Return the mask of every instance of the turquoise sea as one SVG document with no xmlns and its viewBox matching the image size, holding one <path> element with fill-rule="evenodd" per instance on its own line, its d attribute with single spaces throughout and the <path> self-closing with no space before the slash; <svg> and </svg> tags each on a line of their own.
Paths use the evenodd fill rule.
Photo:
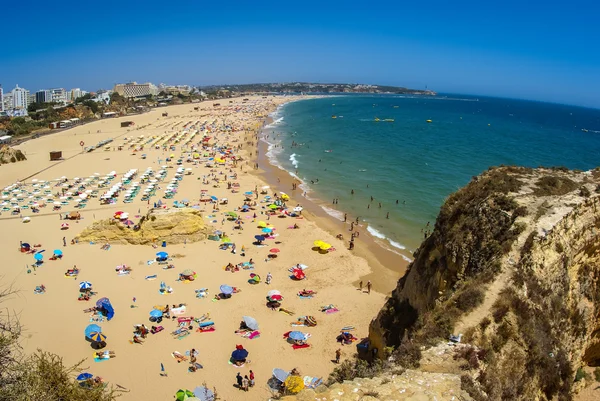
<svg viewBox="0 0 600 401">
<path fill-rule="evenodd" d="M 396 251 L 409 257 L 421 241 L 428 221 L 432 226 L 444 199 L 490 166 L 504 165 L 541 166 L 561 166 L 585 170 L 600 166 L 600 110 L 529 101 L 457 95 L 439 95 L 435 97 L 420 97 L 385 95 L 351 95 L 305 100 L 286 104 L 273 113 L 274 122 L 264 129 L 263 140 L 269 143 L 268 157 L 273 164 L 299 177 L 308 196 L 328 203 L 323 208 L 335 218 L 342 219 L 345 211 L 349 220 L 358 217 L 368 224 L 368 231 Z M 333 198 L 339 199 L 339 204 L 333 205 Z"/>
</svg>

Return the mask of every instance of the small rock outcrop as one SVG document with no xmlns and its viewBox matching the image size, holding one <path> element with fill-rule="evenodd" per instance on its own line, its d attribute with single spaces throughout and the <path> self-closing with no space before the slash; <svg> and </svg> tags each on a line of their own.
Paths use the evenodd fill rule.
<svg viewBox="0 0 600 401">
<path fill-rule="evenodd" d="M 91 241 L 98 242 L 142 245 L 166 241 L 173 244 L 186 242 L 196 242 L 206 239 L 210 230 L 206 225 L 200 212 L 192 208 L 180 208 L 176 209 L 153 209 L 144 216 L 136 226 L 129 227 L 114 219 L 102 220 L 94 223 L 83 231 L 77 238 L 81 242 L 87 242 Z"/>
<path fill-rule="evenodd" d="M 27 160 L 26 156 L 22 152 L 21 150 L 15 149 L 5 145 L 0 148 L 0 164 L 7 164 Z"/>
</svg>

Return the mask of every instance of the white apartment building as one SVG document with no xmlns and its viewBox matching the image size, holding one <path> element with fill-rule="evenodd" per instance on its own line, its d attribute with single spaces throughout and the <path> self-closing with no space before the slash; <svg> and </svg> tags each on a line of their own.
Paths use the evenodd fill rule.
<svg viewBox="0 0 600 401">
<path fill-rule="evenodd" d="M 4 98 L 3 89 L 1 85 L 0 86 L 0 112 L 4 112 Z"/>
<path fill-rule="evenodd" d="M 78 98 L 83 96 L 89 92 L 84 91 L 79 88 L 74 88 L 70 91 L 70 95 L 71 101 L 75 101 Z"/>
<path fill-rule="evenodd" d="M 5 111 L 7 112 L 13 108 L 13 99 L 12 92 L 8 92 L 4 94 L 3 95 L 3 103 L 2 108 L 3 106 L 3 111 Z"/>
<path fill-rule="evenodd" d="M 29 103 L 29 91 L 16 85 L 16 87 L 11 91 L 12 97 L 12 108 L 17 109 L 24 109 L 26 110 Z"/>
<path fill-rule="evenodd" d="M 130 82 L 132 83 L 120 84 L 116 84 L 113 91 L 124 97 L 141 97 L 150 95 L 155 96 L 157 95 L 159 91 L 157 87 L 151 83 L 138 84 L 137 82 Z"/>
<path fill-rule="evenodd" d="M 67 91 L 63 88 L 55 88 L 50 90 L 52 95 L 51 102 L 57 103 L 60 104 L 66 104 L 68 100 L 67 93 Z"/>
</svg>

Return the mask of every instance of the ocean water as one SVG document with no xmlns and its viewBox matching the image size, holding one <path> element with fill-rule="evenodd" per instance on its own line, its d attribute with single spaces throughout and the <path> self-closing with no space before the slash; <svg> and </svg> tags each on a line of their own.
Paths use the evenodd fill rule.
<svg viewBox="0 0 600 401">
<path fill-rule="evenodd" d="M 346 212 L 349 220 L 358 217 L 368 225 L 368 231 L 389 247 L 408 257 L 421 241 L 428 222 L 432 225 L 445 198 L 491 166 L 503 165 L 540 166 L 561 166 L 585 170 L 600 166 L 600 110 L 553 104 L 517 100 L 456 95 L 421 97 L 385 95 L 353 95 L 298 101 L 281 106 L 272 116 L 275 121 L 264 129 L 263 140 L 269 143 L 268 157 L 272 163 L 301 179 L 308 197 L 325 201 L 324 211 L 341 220 Z M 338 204 L 333 204 L 334 197 L 340 200 Z"/>
</svg>

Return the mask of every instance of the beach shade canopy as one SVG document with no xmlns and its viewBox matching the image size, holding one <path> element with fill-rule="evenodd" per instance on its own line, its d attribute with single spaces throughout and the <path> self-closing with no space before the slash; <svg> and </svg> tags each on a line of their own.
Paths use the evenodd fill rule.
<svg viewBox="0 0 600 401">
<path fill-rule="evenodd" d="M 268 251 L 271 253 L 278 253 L 281 251 L 277 248 L 273 248 Z"/>
<path fill-rule="evenodd" d="M 255 235 L 255 239 L 260 242 L 261 242 L 265 240 L 265 237 L 261 235 Z"/>
<path fill-rule="evenodd" d="M 231 358 L 236 361 L 240 361 L 246 359 L 248 356 L 248 351 L 244 349 L 237 349 L 231 353 Z"/>
<path fill-rule="evenodd" d="M 281 296 L 281 294 L 279 290 L 270 290 L 267 294 L 267 296 L 271 297 L 276 296 Z"/>
<path fill-rule="evenodd" d="M 293 270 L 293 274 L 294 278 L 298 280 L 302 280 L 302 279 L 306 278 L 306 276 L 303 270 L 298 268 L 297 268 Z"/>
<path fill-rule="evenodd" d="M 258 330 L 259 328 L 258 322 L 257 322 L 255 318 L 248 316 L 243 316 L 243 318 L 242 318 L 245 324 L 249 329 L 254 330 Z"/>
<path fill-rule="evenodd" d="M 86 338 L 90 338 L 91 334 L 93 333 L 102 332 L 102 328 L 99 325 L 95 324 L 90 324 L 85 328 L 84 333 Z"/>
<path fill-rule="evenodd" d="M 272 204 L 268 206 L 270 209 L 274 209 L 273 210 L 278 208 L 278 206 L 274 204 Z"/>
<path fill-rule="evenodd" d="M 89 337 L 92 341 L 97 342 L 104 342 L 106 339 L 108 337 L 100 332 L 91 332 Z"/>
<path fill-rule="evenodd" d="M 305 386 L 304 383 L 303 378 L 299 376 L 291 375 L 284 381 L 284 385 L 287 392 L 292 394 L 296 394 L 303 390 Z"/>
<path fill-rule="evenodd" d="M 275 368 L 272 372 L 273 376 L 274 377 L 279 381 L 283 383 L 289 376 L 290 375 L 289 372 L 285 371 L 284 370 L 279 368 Z"/>
<path fill-rule="evenodd" d="M 155 318 L 159 318 L 163 316 L 163 312 L 162 311 L 157 309 L 152 309 L 149 314 L 150 316 Z"/>
<path fill-rule="evenodd" d="M 81 290 L 87 290 L 92 288 L 92 283 L 88 281 L 82 281 L 81 283 L 80 281 L 79 288 Z"/>
<path fill-rule="evenodd" d="M 266 227 L 267 228 L 263 228 L 262 231 L 264 233 L 270 233 L 274 230 L 272 228 Z"/>
<path fill-rule="evenodd" d="M 244 192 L 244 195 L 251 195 L 254 193 L 251 191 L 248 191 Z"/>
<path fill-rule="evenodd" d="M 96 306 L 102 313 L 107 319 L 109 322 L 114 316 L 114 309 L 111 304 L 109 299 L 105 297 L 100 299 L 96 302 Z"/>
<path fill-rule="evenodd" d="M 54 255 L 61 256 L 63 255 L 63 251 L 59 249 L 56 249 L 53 251 Z"/>
<path fill-rule="evenodd" d="M 303 333 L 299 331 L 294 331 L 290 332 L 288 337 L 293 340 L 299 341 L 303 341 L 306 340 L 306 335 Z"/>
<path fill-rule="evenodd" d="M 177 391 L 175 395 L 177 401 L 182 401 L 187 400 L 193 397 L 195 397 L 194 393 L 189 390 L 186 389 L 186 390 L 181 389 Z"/>
<path fill-rule="evenodd" d="M 233 293 L 233 287 L 232 287 L 228 285 L 221 285 L 220 288 L 221 293 L 228 295 Z"/>
<path fill-rule="evenodd" d="M 258 227 L 263 228 L 267 227 L 267 223 L 263 221 L 259 221 L 258 223 Z"/>
<path fill-rule="evenodd" d="M 193 270 L 189 269 L 184 270 L 181 274 L 181 275 L 186 276 L 192 276 L 196 274 Z"/>
<path fill-rule="evenodd" d="M 167 260 L 168 256 L 168 253 L 164 252 L 158 252 L 156 255 L 156 259 L 160 261 L 162 261 Z"/>
<path fill-rule="evenodd" d="M 225 214 L 234 218 L 237 218 L 238 217 L 237 213 L 230 211 L 228 212 L 225 213 Z"/>
<path fill-rule="evenodd" d="M 193 394 L 194 392 L 195 397 L 202 401 L 214 401 L 215 397 L 213 391 L 204 386 L 200 386 L 195 388 Z"/>
<path fill-rule="evenodd" d="M 214 201 L 218 201 L 218 198 L 215 196 L 210 196 L 210 199 Z"/>
<path fill-rule="evenodd" d="M 37 253 L 34 255 L 34 259 L 37 261 L 39 261 L 43 260 L 43 254 L 39 253 Z"/>
<path fill-rule="evenodd" d="M 79 374 L 76 379 L 78 381 L 83 381 L 89 379 L 90 379 L 94 376 L 90 373 L 85 372 L 80 374 Z"/>
<path fill-rule="evenodd" d="M 21 248 L 25 249 L 29 249 L 30 248 L 30 244 L 28 243 L 22 243 L 21 246 Z"/>
</svg>

